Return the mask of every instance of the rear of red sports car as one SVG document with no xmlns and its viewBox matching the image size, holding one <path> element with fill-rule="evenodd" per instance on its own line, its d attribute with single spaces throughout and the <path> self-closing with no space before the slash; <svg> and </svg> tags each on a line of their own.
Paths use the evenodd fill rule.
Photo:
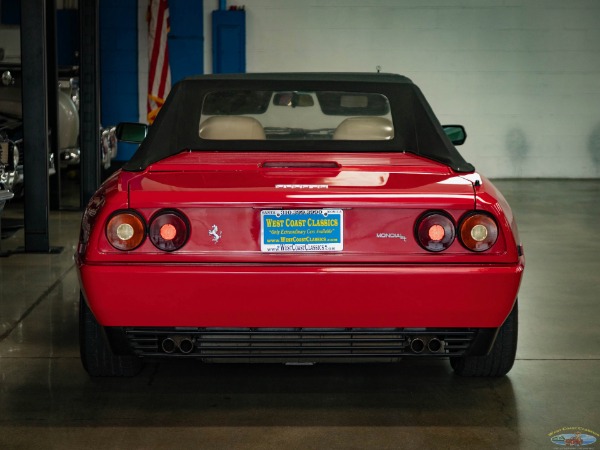
<svg viewBox="0 0 600 450">
<path fill-rule="evenodd" d="M 463 376 L 502 376 L 511 369 L 517 344 L 517 294 L 525 262 L 511 210 L 500 193 L 459 156 L 413 83 L 403 77 L 382 75 L 278 75 L 240 77 L 202 77 L 184 82 L 176 88 L 131 163 L 104 183 L 91 200 L 83 218 L 81 237 L 76 257 L 82 289 L 80 325 L 81 355 L 85 369 L 93 376 L 134 375 L 145 359 L 183 357 L 206 361 L 307 362 L 336 361 L 395 361 L 408 356 L 449 357 L 454 370 Z"/>
</svg>

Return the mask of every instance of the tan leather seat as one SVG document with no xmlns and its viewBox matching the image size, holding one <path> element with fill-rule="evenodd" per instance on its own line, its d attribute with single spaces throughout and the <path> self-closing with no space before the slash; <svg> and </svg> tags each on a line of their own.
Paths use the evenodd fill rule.
<svg viewBox="0 0 600 450">
<path fill-rule="evenodd" d="M 266 139 L 264 130 L 260 122 L 254 118 L 241 116 L 214 116 L 207 119 L 201 123 L 199 133 L 200 137 L 204 139 L 223 140 L 264 140 Z"/>
<path fill-rule="evenodd" d="M 394 130 L 391 120 L 381 117 L 352 117 L 344 120 L 336 129 L 333 136 L 333 140 L 391 140 L 394 136 Z"/>
</svg>

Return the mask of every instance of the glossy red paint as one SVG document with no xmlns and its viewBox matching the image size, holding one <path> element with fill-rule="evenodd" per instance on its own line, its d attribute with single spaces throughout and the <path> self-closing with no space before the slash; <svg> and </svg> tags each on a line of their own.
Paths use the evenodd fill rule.
<svg viewBox="0 0 600 450">
<path fill-rule="evenodd" d="M 122 172 L 109 179 L 95 195 L 83 220 L 82 237 L 76 259 L 84 294 L 100 325 L 107 326 L 282 327 L 498 327 L 504 322 L 516 298 L 525 260 L 517 253 L 518 237 L 513 215 L 504 199 L 488 180 L 475 174 L 461 176 L 444 165 L 410 154 L 245 153 L 185 152 L 149 166 L 144 172 Z M 336 208 L 344 209 L 344 249 L 340 252 L 310 253 L 263 253 L 260 249 L 260 210 L 265 209 L 297 209 Z M 107 243 L 104 226 L 111 213 L 124 207 L 136 210 L 147 222 L 159 209 L 174 208 L 190 220 L 190 236 L 183 248 L 169 253 L 158 250 L 147 238 L 136 251 L 120 252 Z M 427 252 L 415 241 L 415 220 L 428 210 L 444 210 L 457 225 L 462 216 L 476 209 L 492 214 L 500 227 L 498 240 L 488 252 L 476 253 L 466 250 L 456 239 L 445 252 Z M 275 167 L 287 162 L 336 162 L 326 167 Z M 209 233 L 213 225 L 217 225 L 221 236 L 216 243 Z"/>
<path fill-rule="evenodd" d="M 512 309 L 523 267 L 519 264 L 502 266 L 446 265 L 352 265 L 348 266 L 234 265 L 84 265 L 80 265 L 80 274 L 86 297 L 99 322 L 106 326 L 197 327 L 490 327 L 499 327 Z"/>
</svg>

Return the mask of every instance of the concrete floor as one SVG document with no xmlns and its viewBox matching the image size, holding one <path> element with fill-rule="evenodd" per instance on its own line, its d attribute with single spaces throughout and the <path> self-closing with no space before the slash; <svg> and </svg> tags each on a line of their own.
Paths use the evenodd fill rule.
<svg viewBox="0 0 600 450">
<path fill-rule="evenodd" d="M 77 239 L 80 212 L 51 212 L 51 244 L 65 247 L 59 255 L 13 254 L 0 260 L 0 448 L 174 449 L 189 448 L 362 449 L 366 448 L 463 449 L 560 449 L 550 441 L 550 434 L 565 427 L 581 427 L 600 434 L 600 240 L 598 236 L 600 213 L 600 181 L 496 181 L 516 212 L 528 262 L 520 296 L 520 341 L 516 364 L 508 376 L 500 379 L 464 379 L 453 376 L 446 361 L 404 361 L 395 365 L 319 365 L 307 368 L 276 365 L 203 365 L 188 361 L 149 365 L 134 379 L 90 379 L 81 367 L 78 352 L 77 312 L 78 284 L 72 258 Z M 24 244 L 22 230 L 2 242 L 2 250 L 13 250 Z M 3 217 L 15 217 L 22 213 L 19 204 L 10 204 Z M 600 448 L 599 442 L 585 448 Z"/>
</svg>

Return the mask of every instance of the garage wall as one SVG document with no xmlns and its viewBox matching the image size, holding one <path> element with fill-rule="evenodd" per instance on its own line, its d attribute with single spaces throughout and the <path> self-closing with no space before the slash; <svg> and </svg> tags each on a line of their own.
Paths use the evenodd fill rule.
<svg viewBox="0 0 600 450">
<path fill-rule="evenodd" d="M 467 143 L 460 149 L 464 156 L 486 175 L 494 177 L 600 177 L 600 0 L 388 0 L 245 0 L 228 2 L 228 6 L 245 4 L 247 20 L 247 72 L 274 71 L 375 71 L 378 65 L 386 72 L 402 73 L 413 79 L 422 89 L 443 123 L 463 123 L 469 132 Z M 218 7 L 217 0 L 205 0 L 205 72 L 211 73 L 210 12 Z"/>
</svg>

